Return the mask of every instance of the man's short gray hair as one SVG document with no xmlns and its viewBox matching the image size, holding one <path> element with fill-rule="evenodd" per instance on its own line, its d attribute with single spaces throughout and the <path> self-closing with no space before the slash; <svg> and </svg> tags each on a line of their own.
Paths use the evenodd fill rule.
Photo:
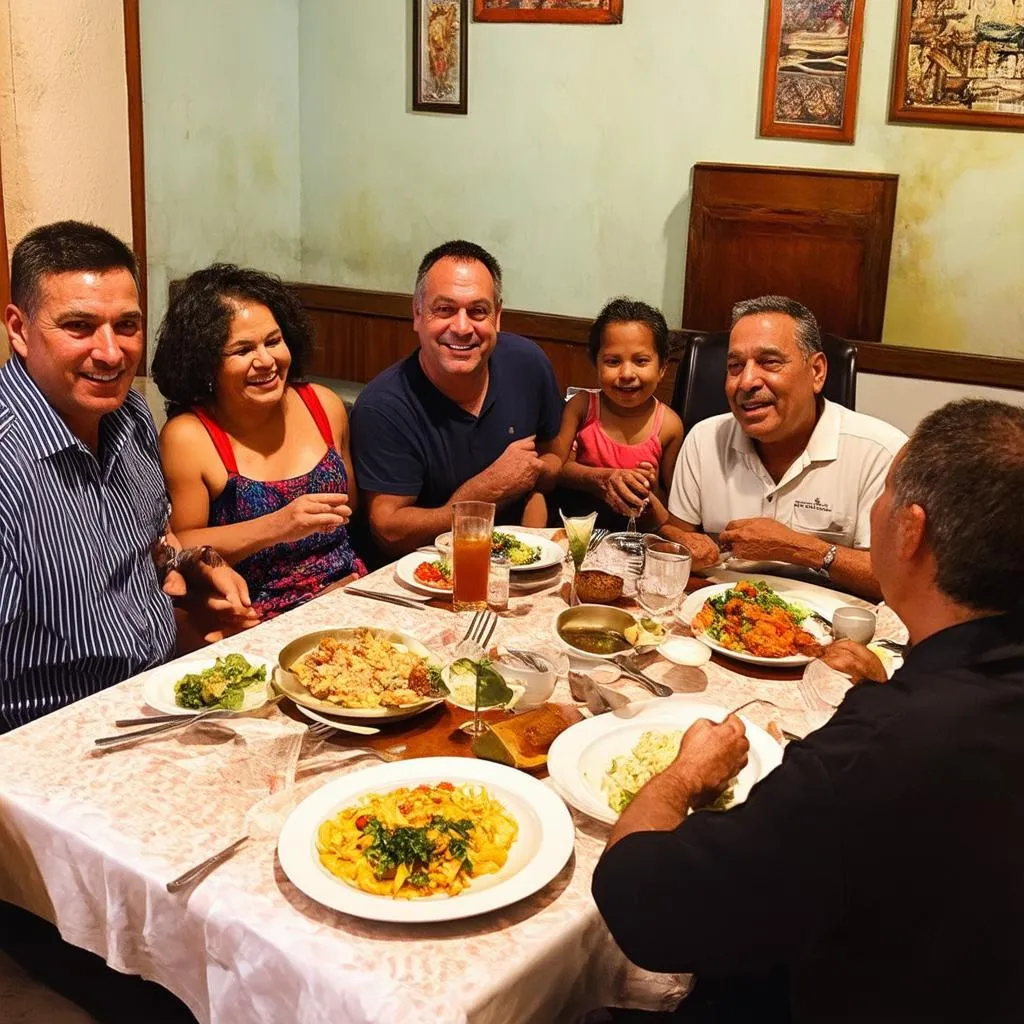
<svg viewBox="0 0 1024 1024">
<path fill-rule="evenodd" d="M 819 326 L 814 314 L 802 304 L 785 296 L 767 295 L 735 303 L 732 309 L 731 326 L 735 326 L 738 321 L 747 316 L 773 313 L 786 315 L 795 321 L 796 328 L 796 340 L 805 358 L 809 358 L 814 354 L 823 351 Z"/>
<path fill-rule="evenodd" d="M 481 262 L 492 276 L 495 305 L 500 307 L 502 303 L 502 273 L 500 265 L 496 258 L 478 244 L 461 239 L 456 239 L 444 243 L 431 250 L 423 257 L 418 268 L 414 290 L 414 309 L 421 309 L 426 277 L 431 268 L 442 259 L 449 258 L 459 262 Z"/>
<path fill-rule="evenodd" d="M 926 512 L 926 537 L 936 563 L 936 582 L 940 590 L 955 602 L 975 610 L 1006 612 L 1024 607 L 1024 515 L 1020 506 L 1024 492 L 1024 408 L 991 400 L 964 399 L 945 405 L 922 420 L 905 448 L 904 457 L 893 473 L 894 507 L 919 506 Z"/>
</svg>

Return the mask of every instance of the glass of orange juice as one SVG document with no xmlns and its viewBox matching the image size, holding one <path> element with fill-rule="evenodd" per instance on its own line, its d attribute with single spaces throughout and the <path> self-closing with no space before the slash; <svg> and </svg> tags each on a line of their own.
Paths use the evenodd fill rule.
<svg viewBox="0 0 1024 1024">
<path fill-rule="evenodd" d="M 488 585 L 495 507 L 493 503 L 468 501 L 453 503 L 452 553 L 453 575 L 453 607 L 457 611 L 486 609 L 488 601 Z"/>
</svg>

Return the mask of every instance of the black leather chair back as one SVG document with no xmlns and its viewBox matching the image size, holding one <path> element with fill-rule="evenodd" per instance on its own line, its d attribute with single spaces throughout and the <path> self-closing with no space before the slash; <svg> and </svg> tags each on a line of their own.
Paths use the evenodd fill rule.
<svg viewBox="0 0 1024 1024">
<path fill-rule="evenodd" d="M 700 420 L 730 411 L 724 389 L 726 374 L 729 332 L 693 335 L 688 339 L 678 365 L 671 405 L 680 416 L 687 432 Z M 856 391 L 856 363 L 857 345 L 833 335 L 822 335 L 822 344 L 828 363 L 828 370 L 823 391 L 825 398 L 851 409 L 855 409 Z"/>
</svg>

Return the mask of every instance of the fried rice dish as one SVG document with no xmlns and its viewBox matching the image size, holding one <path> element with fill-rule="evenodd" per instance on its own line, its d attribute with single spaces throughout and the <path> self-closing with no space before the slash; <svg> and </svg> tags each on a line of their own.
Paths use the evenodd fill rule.
<svg viewBox="0 0 1024 1024">
<path fill-rule="evenodd" d="M 292 672 L 314 697 L 347 708 L 401 707 L 416 704 L 435 695 L 429 665 L 424 658 L 409 651 L 405 646 L 382 638 L 369 629 L 363 628 L 356 631 L 351 639 L 322 638 L 316 647 L 299 657 L 291 667 Z"/>
<path fill-rule="evenodd" d="M 728 590 L 707 600 L 692 622 L 693 631 L 706 634 L 720 645 L 730 650 L 768 658 L 779 658 L 797 655 L 817 656 L 823 651 L 819 640 L 800 625 L 810 615 L 807 609 L 785 602 L 765 581 L 744 581 Z"/>
</svg>

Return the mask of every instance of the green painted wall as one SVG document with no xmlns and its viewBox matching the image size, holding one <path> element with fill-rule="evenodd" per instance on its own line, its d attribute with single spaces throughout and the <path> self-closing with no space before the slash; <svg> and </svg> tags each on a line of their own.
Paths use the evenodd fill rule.
<svg viewBox="0 0 1024 1024">
<path fill-rule="evenodd" d="M 884 340 L 889 342 L 1024 357 L 1024 290 L 1017 285 L 1024 262 L 1024 135 L 886 124 L 896 0 L 869 0 L 855 146 L 757 139 L 765 3 L 761 0 L 627 0 L 621 26 L 470 25 L 469 116 L 415 114 L 409 111 L 411 18 L 408 0 L 217 0 L 146 0 L 142 7 L 150 234 L 154 297 L 165 279 L 217 254 L 248 260 L 313 282 L 408 291 L 422 251 L 446 238 L 464 234 L 492 248 L 505 265 L 510 307 L 592 316 L 610 294 L 629 292 L 662 305 L 672 323 L 680 320 L 691 166 L 699 160 L 896 172 L 901 180 Z"/>
<path fill-rule="evenodd" d="M 165 308 L 168 282 L 217 259 L 257 266 L 295 280 L 300 274 L 300 172 L 298 45 L 299 6 L 294 0 L 145 0 L 140 4 L 149 274 L 149 333 L 152 338 Z"/>
<path fill-rule="evenodd" d="M 400 0 L 305 0 L 301 6 L 301 83 L 303 126 L 303 273 L 307 280 L 371 288 L 409 289 L 418 256 L 446 236 L 466 234 L 493 248 L 505 266 L 511 307 L 592 316 L 609 295 L 626 291 L 662 305 L 671 322 L 679 323 L 689 205 L 689 170 L 699 160 L 897 172 L 901 176 L 885 335 L 893 343 L 1024 356 L 1024 230 L 1024 134 L 886 125 L 896 0 L 868 0 L 856 144 L 845 146 L 757 138 L 765 4 L 759 0 L 627 0 L 621 26 L 470 25 L 469 116 L 463 117 L 409 113 L 408 4 Z"/>
</svg>

